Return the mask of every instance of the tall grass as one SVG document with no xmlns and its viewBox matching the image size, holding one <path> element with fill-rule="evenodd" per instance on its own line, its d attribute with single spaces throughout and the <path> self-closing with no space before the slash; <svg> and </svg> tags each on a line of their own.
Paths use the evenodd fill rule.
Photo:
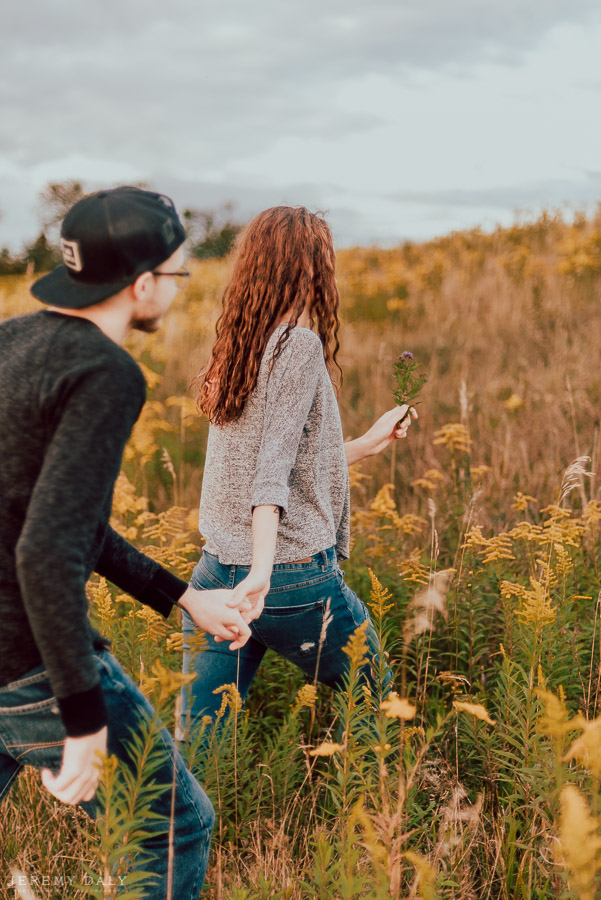
<svg viewBox="0 0 601 900">
<path fill-rule="evenodd" d="M 597 480 L 601 386 L 596 323 L 601 279 L 601 219 L 566 221 L 548 214 L 487 236 L 477 230 L 388 251 L 360 248 L 338 254 L 343 323 L 340 358 L 346 376 L 340 399 L 345 434 L 353 438 L 392 403 L 393 360 L 408 348 L 428 373 L 417 422 L 406 441 L 353 469 L 353 553 L 345 568 L 348 583 L 367 601 L 395 677 L 397 694 L 370 696 L 359 676 L 365 645 L 360 630 L 348 646 L 350 669 L 347 690 L 335 695 L 268 653 L 242 713 L 235 684 L 224 689 L 219 729 L 191 740 L 187 755 L 215 804 L 217 817 L 206 896 L 242 900 L 265 898 L 532 898 L 597 896 L 601 863 L 599 823 L 601 642 L 598 564 L 601 509 Z M 151 399 L 130 443 L 115 498 L 115 525 L 135 543 L 186 577 L 200 552 L 195 517 L 202 473 L 206 424 L 196 416 L 185 389 L 208 352 L 228 263 L 199 263 L 187 295 L 179 298 L 159 336 L 133 335 L 129 347 L 146 368 Z M 81 878 L 85 864 L 94 870 L 103 841 L 76 811 L 65 809 L 41 792 L 36 774 L 26 772 L 5 804 L 0 858 L 4 874 L 11 865 L 28 874 L 39 898 L 66 896 L 59 889 L 32 881 L 37 876 Z M 152 699 L 160 699 L 162 665 L 178 671 L 183 640 L 177 616 L 167 623 L 96 579 L 89 588 L 95 616 L 121 661 Z M 25 280 L 12 279 L 0 288 L 0 313 L 10 315 L 28 308 Z M 165 722 L 174 722 L 173 701 L 165 701 Z M 0 896 L 13 896 L 5 881 Z"/>
</svg>

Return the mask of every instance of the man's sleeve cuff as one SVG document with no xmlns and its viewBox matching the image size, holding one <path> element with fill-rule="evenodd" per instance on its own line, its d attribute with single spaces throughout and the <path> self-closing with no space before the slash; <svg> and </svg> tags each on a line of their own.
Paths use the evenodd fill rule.
<svg viewBox="0 0 601 900">
<path fill-rule="evenodd" d="M 68 737 L 82 737 L 96 733 L 108 723 L 108 714 L 102 689 L 100 683 L 90 689 L 64 698 L 57 698 L 58 706 Z"/>
<path fill-rule="evenodd" d="M 173 607 L 189 587 L 186 582 L 164 569 L 160 568 L 155 573 L 149 582 L 137 597 L 139 601 L 149 606 L 167 619 Z"/>
</svg>

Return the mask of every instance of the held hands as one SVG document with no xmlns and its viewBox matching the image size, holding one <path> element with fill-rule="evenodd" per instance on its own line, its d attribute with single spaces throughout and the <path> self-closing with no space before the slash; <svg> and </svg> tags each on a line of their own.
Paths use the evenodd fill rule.
<svg viewBox="0 0 601 900">
<path fill-rule="evenodd" d="M 249 604 L 254 611 L 258 604 L 263 608 L 263 601 L 270 588 L 270 583 L 271 571 L 256 569 L 251 568 L 248 576 L 239 583 L 233 590 L 230 598 L 227 602 L 228 606 L 236 607 L 246 603 Z M 252 619 L 257 618 L 259 613 L 252 615 Z"/>
<path fill-rule="evenodd" d="M 270 588 L 270 573 L 255 571 L 251 570 L 248 576 L 235 587 L 226 603 L 227 607 L 238 607 L 245 622 L 249 623 L 260 616 L 264 607 L 264 600 Z M 218 643 L 223 638 L 216 636 L 215 639 Z"/>
<path fill-rule="evenodd" d="M 261 615 L 266 595 L 269 591 L 280 512 L 280 508 L 271 504 L 255 506 L 252 515 L 252 534 L 253 552 L 251 569 L 246 578 L 231 591 L 195 591 L 190 587 L 179 602 L 190 614 L 196 623 L 214 636 L 216 641 L 226 641 L 236 638 L 230 645 L 230 650 L 238 650 L 246 643 L 250 636 L 249 622 Z M 188 595 L 195 596 L 199 605 L 208 597 L 212 598 L 211 611 L 215 619 L 207 625 L 203 610 L 197 611 L 201 618 L 196 618 L 188 605 L 191 601 Z"/>
<path fill-rule="evenodd" d="M 260 605 L 247 602 L 244 594 L 239 592 L 235 600 L 236 591 L 224 589 L 198 591 L 190 586 L 179 600 L 179 605 L 187 611 L 197 626 L 213 635 L 217 641 L 234 639 L 228 648 L 233 651 L 242 647 L 251 635 L 248 623 L 258 616 L 262 610 L 262 602 Z"/>
<path fill-rule="evenodd" d="M 47 790 L 60 801 L 73 806 L 83 801 L 92 800 L 96 792 L 100 778 L 100 760 L 107 752 L 107 730 L 106 726 L 94 734 L 76 738 L 67 737 L 64 746 L 61 768 L 56 776 L 48 769 L 42 769 L 42 781 Z"/>
</svg>

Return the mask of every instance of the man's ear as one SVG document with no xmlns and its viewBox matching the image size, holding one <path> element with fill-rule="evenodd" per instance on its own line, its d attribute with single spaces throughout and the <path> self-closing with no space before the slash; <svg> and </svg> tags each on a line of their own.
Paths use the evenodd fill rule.
<svg viewBox="0 0 601 900">
<path fill-rule="evenodd" d="M 132 291 L 135 301 L 141 301 L 146 300 L 150 294 L 154 286 L 154 278 L 151 272 L 148 271 L 141 274 L 131 286 Z"/>
</svg>

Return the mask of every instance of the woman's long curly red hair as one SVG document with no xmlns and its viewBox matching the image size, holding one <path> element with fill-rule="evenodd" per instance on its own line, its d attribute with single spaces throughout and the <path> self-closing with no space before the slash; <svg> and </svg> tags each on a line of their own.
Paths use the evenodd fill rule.
<svg viewBox="0 0 601 900">
<path fill-rule="evenodd" d="M 235 421 L 242 413 L 257 382 L 261 360 L 271 333 L 285 315 L 290 319 L 278 340 L 274 353 L 274 361 L 307 306 L 312 324 L 316 324 L 324 349 L 324 358 L 330 374 L 337 362 L 339 319 L 339 296 L 335 276 L 335 257 L 331 233 L 325 219 L 303 208 L 281 206 L 268 209 L 254 218 L 241 235 L 235 255 L 233 273 L 224 291 L 222 312 L 216 326 L 216 336 L 210 361 L 195 380 L 199 387 L 198 405 L 214 424 L 221 425 Z"/>
</svg>

